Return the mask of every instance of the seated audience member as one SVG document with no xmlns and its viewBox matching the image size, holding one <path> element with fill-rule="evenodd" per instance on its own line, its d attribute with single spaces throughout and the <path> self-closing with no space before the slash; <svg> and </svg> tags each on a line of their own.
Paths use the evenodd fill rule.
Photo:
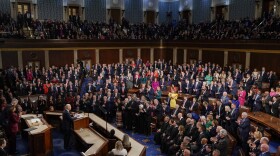
<svg viewBox="0 0 280 156">
<path fill-rule="evenodd" d="M 191 154 L 190 150 L 188 149 L 184 149 L 183 154 L 183 156 L 190 156 Z"/>
<path fill-rule="evenodd" d="M 262 133 L 259 131 L 255 131 L 253 135 L 253 138 L 249 139 L 247 142 L 249 146 L 250 150 L 250 153 L 248 154 L 254 154 L 259 153 L 259 149 L 258 148 L 260 145 L 260 140 L 262 137 Z"/>
<path fill-rule="evenodd" d="M 124 134 L 123 138 L 123 142 L 121 143 L 123 143 L 123 147 L 126 148 L 130 148 L 131 146 L 131 142 L 129 140 L 129 135 L 128 134 Z"/>
<path fill-rule="evenodd" d="M 270 156 L 271 155 L 269 151 L 269 145 L 267 144 L 262 144 L 261 147 L 261 154 L 260 152 L 259 156 Z"/>
<path fill-rule="evenodd" d="M 114 139 L 115 131 L 114 129 L 111 129 L 109 133 L 109 139 Z"/>
<path fill-rule="evenodd" d="M 113 152 L 111 151 L 110 150 L 107 154 L 107 156 L 115 156 Z"/>
<path fill-rule="evenodd" d="M 280 146 L 278 146 L 275 156 L 280 156 Z"/>
<path fill-rule="evenodd" d="M 127 154 L 127 150 L 123 148 L 122 142 L 121 141 L 117 141 L 115 145 L 115 147 L 116 148 L 112 149 L 113 154 L 115 155 L 126 156 Z"/>
<path fill-rule="evenodd" d="M 161 142 L 161 135 L 165 132 L 169 125 L 169 119 L 170 119 L 167 115 L 164 119 L 164 121 L 161 126 L 160 129 L 158 129 L 154 136 L 154 140 L 156 144 L 160 144 Z"/>
<path fill-rule="evenodd" d="M 184 152 L 185 149 L 189 149 L 187 148 L 189 147 L 187 143 L 183 142 L 180 144 L 180 149 L 178 151 L 175 155 L 178 156 L 182 156 Z M 188 153 L 189 153 L 189 152 L 188 151 Z"/>
<path fill-rule="evenodd" d="M 261 145 L 265 144 L 268 145 L 269 145 L 269 139 L 266 137 L 262 137 L 260 140 L 260 142 L 259 146 L 257 146 L 253 153 L 253 155 L 260 155 L 262 153 L 261 149 Z"/>
<path fill-rule="evenodd" d="M 8 156 L 7 152 L 5 150 L 6 144 L 6 140 L 4 138 L 0 138 L 0 156 Z"/>
<path fill-rule="evenodd" d="M 220 151 L 218 149 L 214 149 L 212 153 L 212 156 L 220 156 Z"/>
<path fill-rule="evenodd" d="M 167 147 L 165 148 L 169 150 L 166 151 L 168 151 L 168 155 L 174 155 L 176 152 L 177 151 L 180 149 L 180 145 L 184 138 L 184 131 L 185 129 L 183 125 L 181 125 L 178 127 L 178 131 L 179 131 L 177 135 L 173 140 L 169 141 L 166 145 Z"/>
</svg>

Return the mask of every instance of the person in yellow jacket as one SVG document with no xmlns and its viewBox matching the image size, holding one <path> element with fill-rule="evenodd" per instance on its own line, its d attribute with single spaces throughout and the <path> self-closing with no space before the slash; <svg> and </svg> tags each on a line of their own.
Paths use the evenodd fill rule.
<svg viewBox="0 0 280 156">
<path fill-rule="evenodd" d="M 176 99 L 178 98 L 178 94 L 173 90 L 175 89 L 171 89 L 171 91 L 168 96 L 169 96 L 170 100 L 170 108 L 171 110 L 175 109 L 176 105 Z"/>
</svg>

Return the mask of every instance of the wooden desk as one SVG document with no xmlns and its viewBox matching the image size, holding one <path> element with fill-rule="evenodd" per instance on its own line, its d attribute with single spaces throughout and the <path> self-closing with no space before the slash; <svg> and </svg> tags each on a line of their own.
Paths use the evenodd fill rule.
<svg viewBox="0 0 280 156">
<path fill-rule="evenodd" d="M 128 90 L 128 93 L 131 94 L 136 94 L 140 91 L 139 90 L 138 88 L 132 88 Z"/>
<path fill-rule="evenodd" d="M 41 156 L 50 155 L 48 154 L 52 153 L 52 143 L 51 130 L 52 126 L 49 125 L 44 119 L 45 118 L 38 118 L 36 115 L 32 114 L 25 114 L 27 115 L 23 115 L 22 118 L 25 122 L 21 123 L 26 125 L 21 126 L 23 127 L 30 128 L 34 127 L 37 128 L 28 132 L 28 141 L 29 151 L 30 155 L 35 156 Z"/>
<path fill-rule="evenodd" d="M 74 132 L 80 141 L 81 141 L 86 144 L 86 150 L 84 153 L 85 155 L 90 156 L 100 156 L 107 155 L 108 151 L 108 143 L 109 141 L 97 132 L 91 128 L 89 128 L 89 118 L 87 117 L 84 117 L 74 120 L 73 124 Z M 62 117 L 62 112 L 51 112 L 48 111 L 44 112 L 46 116 L 51 117 L 51 116 L 60 117 L 58 118 Z"/>
<path fill-rule="evenodd" d="M 257 123 L 261 124 L 271 129 L 279 134 L 280 134 L 280 119 L 272 116 L 268 114 L 261 112 L 257 112 L 256 111 L 255 116 L 253 112 L 247 112 L 248 114 L 248 118 L 256 122 Z"/>
<path fill-rule="evenodd" d="M 83 128 L 85 129 L 75 130 L 74 129 L 75 135 L 76 133 L 78 137 L 83 140 L 86 144 L 91 145 L 84 153 L 85 155 L 90 156 L 90 155 L 99 156 L 107 155 L 108 151 L 108 142 L 110 142 L 98 133 L 92 129 L 90 128 Z"/>
<path fill-rule="evenodd" d="M 79 119 L 74 121 L 74 125 L 74 129 L 77 130 L 78 130 L 83 127 L 83 126 L 87 128 L 88 125 L 89 119 L 99 125 L 100 126 L 104 129 L 106 129 L 106 123 L 104 120 L 92 113 L 87 114 L 86 112 L 85 114 L 86 118 Z M 128 151 L 128 156 L 145 156 L 146 154 L 146 147 L 130 137 L 129 139 L 131 143 L 131 148 L 129 152 Z M 107 124 L 107 128 L 108 132 L 112 129 L 116 130 L 115 131 L 115 136 L 120 140 L 122 140 L 124 133 L 110 124 L 108 122 Z M 90 153 L 94 153 L 95 150 L 96 152 L 96 148 L 94 145 L 91 149 L 91 147 L 84 153 L 87 155 L 95 155 Z M 58 114 L 62 115 L 61 111 L 56 113 L 50 113 L 47 115 L 60 115 Z M 89 116 L 89 118 L 88 120 L 87 116 Z M 95 132 L 98 134 L 100 133 Z M 108 148 L 107 151 L 105 152 L 108 152 Z M 79 122 L 77 123 L 75 123 L 75 122 Z M 92 130 L 94 131 L 93 128 Z"/>
<path fill-rule="evenodd" d="M 146 154 L 146 147 L 138 142 L 132 138 L 130 137 L 129 139 L 131 143 L 131 148 L 129 152 L 128 151 L 128 156 L 145 156 Z M 102 127 L 104 129 L 106 129 L 106 122 L 104 120 L 92 113 L 90 113 L 89 116 L 90 119 L 98 125 Z M 115 136 L 120 140 L 122 140 L 124 133 L 110 124 L 108 122 L 107 124 L 107 128 L 108 132 L 112 129 L 116 130 L 115 131 Z"/>
</svg>

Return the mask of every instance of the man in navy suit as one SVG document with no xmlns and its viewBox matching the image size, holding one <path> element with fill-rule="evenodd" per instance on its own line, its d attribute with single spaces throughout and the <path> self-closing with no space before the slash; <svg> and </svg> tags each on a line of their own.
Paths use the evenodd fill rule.
<svg viewBox="0 0 280 156">
<path fill-rule="evenodd" d="M 250 120 L 246 117 L 249 115 L 245 112 L 243 112 L 241 116 L 242 118 L 239 122 L 238 120 L 239 127 L 238 127 L 240 138 L 242 143 L 242 147 L 245 153 L 248 153 L 249 151 L 249 147 L 247 142 L 249 137 L 249 133 L 251 128 Z"/>
<path fill-rule="evenodd" d="M 71 149 L 70 145 L 71 146 L 70 142 L 71 134 L 73 126 L 73 122 L 76 118 L 75 117 L 71 117 L 70 113 L 71 109 L 71 105 L 70 104 L 66 104 L 65 109 L 63 112 L 63 116 L 62 127 L 64 134 L 64 149 L 68 149 L 67 150 Z"/>
<path fill-rule="evenodd" d="M 231 108 L 232 110 L 230 114 L 230 117 L 225 117 L 227 118 L 225 119 L 230 121 L 230 130 L 232 134 L 235 134 L 237 129 L 237 120 L 239 116 L 239 111 L 237 107 L 237 101 L 232 101 Z"/>
<path fill-rule="evenodd" d="M 258 155 L 261 156 L 270 156 L 271 155 L 269 151 L 269 145 L 267 144 L 262 144 L 261 147 L 261 154 Z"/>
<path fill-rule="evenodd" d="M 259 92 L 254 96 L 253 101 L 254 99 L 253 107 L 253 111 L 256 112 L 260 111 L 261 109 L 262 104 L 262 100 L 261 91 L 257 91 Z"/>
</svg>

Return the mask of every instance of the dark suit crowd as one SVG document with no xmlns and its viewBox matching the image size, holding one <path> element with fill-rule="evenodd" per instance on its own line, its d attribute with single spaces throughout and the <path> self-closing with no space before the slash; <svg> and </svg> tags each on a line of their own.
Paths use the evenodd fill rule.
<svg viewBox="0 0 280 156">
<path fill-rule="evenodd" d="M 223 155 L 227 154 L 228 141 L 227 137 L 230 133 L 240 142 L 245 153 L 259 155 L 264 152 L 266 148 L 261 148 L 263 143 L 257 144 L 257 140 L 254 134 L 260 132 L 257 128 L 253 132 L 249 126 L 250 122 L 246 114 L 240 116 L 239 109 L 245 105 L 255 111 L 263 111 L 279 117 L 279 97 L 280 93 L 278 80 L 275 72 L 267 72 L 263 67 L 261 71 L 247 69 L 243 71 L 230 66 L 221 68 L 218 64 L 197 62 L 192 64 L 172 65 L 170 61 L 158 60 L 153 63 L 145 62 L 138 58 L 134 60 L 128 60 L 124 63 L 108 64 L 96 64 L 91 67 L 85 67 L 81 64 L 66 66 L 60 68 L 53 66 L 48 69 L 27 66 L 23 69 L 11 67 L 1 72 L 1 97 L 1 120 L 8 131 L 13 132 L 9 136 L 15 136 L 18 130 L 12 123 L 16 123 L 19 116 L 23 113 L 37 113 L 41 114 L 46 110 L 63 110 L 66 104 L 70 104 L 74 111 L 94 112 L 109 122 L 114 122 L 117 117 L 122 117 L 121 125 L 126 129 L 142 134 L 149 135 L 151 131 L 150 126 L 154 122 L 157 130 L 155 137 L 155 142 L 160 145 L 162 152 L 171 155 L 214 155 L 218 154 Z M 39 96 L 35 103 L 28 100 L 14 100 L 19 96 L 29 95 L 46 94 L 47 100 Z M 176 103 L 175 107 L 171 106 L 177 93 L 190 94 L 193 98 L 184 97 L 182 104 Z M 262 94 L 260 89 L 264 83 L 270 83 L 271 91 Z M 86 77 L 85 82 L 84 87 L 81 87 L 82 77 Z M 162 95 L 166 91 L 171 93 L 167 98 Z M 131 88 L 135 90 L 134 94 L 128 93 Z M 212 102 L 213 97 L 218 100 Z"/>
<path fill-rule="evenodd" d="M 161 39 L 168 40 L 184 40 L 188 39 L 192 40 L 207 39 L 211 40 L 216 39 L 216 40 L 229 39 L 279 39 L 280 37 L 279 33 L 280 29 L 280 21 L 279 17 L 269 16 L 253 20 L 248 18 L 237 20 L 228 21 L 217 18 L 214 22 L 203 22 L 196 24 L 190 24 L 186 21 L 172 22 L 172 21 L 160 24 L 138 23 L 130 23 L 127 19 L 123 18 L 121 24 L 111 19 L 109 23 L 86 21 L 81 21 L 79 16 L 70 16 L 68 21 L 45 20 L 42 22 L 38 19 L 32 19 L 31 12 L 21 13 L 19 12 L 16 20 L 11 18 L 9 14 L 0 13 L 0 25 L 0 32 L 8 32 L 9 35 L 4 35 L 4 37 L 17 38 L 26 38 L 22 31 L 23 27 L 29 27 L 32 31 L 32 36 L 36 39 L 82 39 L 105 40 L 117 40 L 124 39 L 143 40 L 141 39 L 150 40 L 157 40 Z"/>
</svg>

